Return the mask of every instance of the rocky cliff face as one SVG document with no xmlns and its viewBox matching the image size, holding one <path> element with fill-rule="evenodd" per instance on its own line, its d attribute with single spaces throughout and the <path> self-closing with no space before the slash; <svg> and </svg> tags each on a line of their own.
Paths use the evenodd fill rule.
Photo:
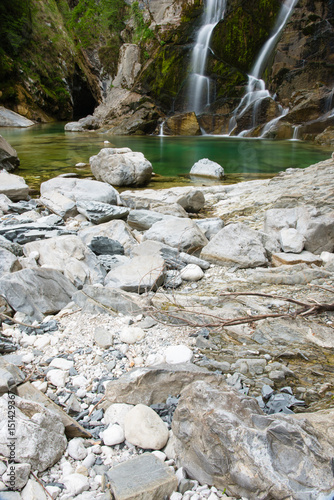
<svg viewBox="0 0 334 500">
<path fill-rule="evenodd" d="M 92 112 L 95 107 L 95 127 L 108 129 L 117 134 L 133 134 L 158 133 L 159 124 L 169 118 L 165 133 L 178 134 L 203 129 L 209 133 L 227 133 L 278 138 L 290 138 L 298 133 L 298 137 L 327 143 L 332 141 L 331 127 L 334 123 L 332 98 L 334 85 L 334 2 L 321 0 L 299 0 L 279 36 L 260 75 L 265 84 L 267 98 L 236 113 L 241 100 L 245 94 L 249 74 L 265 42 L 270 37 L 282 5 L 283 0 L 258 0 L 254 3 L 243 0 L 227 0 L 225 16 L 215 27 L 210 42 L 210 51 L 205 72 L 211 82 L 211 104 L 195 116 L 188 112 L 192 124 L 187 128 L 186 104 L 191 55 L 206 0 L 142 0 L 125 3 L 121 0 L 64 0 L 60 2 L 29 0 L 35 8 L 29 44 L 24 47 L 23 55 L 31 54 L 31 46 L 36 49 L 29 71 L 25 62 L 14 72 L 9 72 L 11 84 L 2 86 L 1 103 L 31 118 L 44 120 L 51 116 L 58 119 L 79 118 Z M 91 8 L 93 24 L 101 32 L 94 33 L 87 23 L 88 3 Z M 44 27 L 36 31 L 36 22 Z M 44 40 L 37 49 L 38 39 Z"/>
</svg>

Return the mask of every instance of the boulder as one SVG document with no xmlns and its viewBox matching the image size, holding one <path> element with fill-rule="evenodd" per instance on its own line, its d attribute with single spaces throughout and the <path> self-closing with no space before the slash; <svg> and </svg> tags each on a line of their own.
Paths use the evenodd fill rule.
<svg viewBox="0 0 334 500">
<path fill-rule="evenodd" d="M 164 133 L 170 135 L 181 135 L 190 136 L 201 135 L 201 130 L 195 112 L 188 112 L 186 113 L 180 114 L 172 116 L 166 120 L 164 128 Z"/>
<path fill-rule="evenodd" d="M 11 174 L 4 170 L 0 172 L 0 194 L 4 194 L 13 201 L 27 200 L 29 196 L 29 187 L 23 178 L 17 175 Z"/>
<path fill-rule="evenodd" d="M 208 243 L 208 241 L 202 232 L 195 223 L 190 219 L 178 218 L 170 217 L 169 219 L 163 220 L 155 223 L 144 235 L 143 240 L 152 240 L 159 241 L 165 244 L 183 251 L 190 253 L 200 250 Z"/>
<path fill-rule="evenodd" d="M 32 242 L 24 244 L 24 252 L 27 257 L 32 252 L 38 252 L 39 256 L 37 260 L 39 265 L 45 267 L 57 270 L 61 272 L 77 287 L 86 284 L 102 283 L 105 277 L 105 273 L 96 256 L 83 242 L 79 236 L 73 235 L 66 235 Z"/>
<path fill-rule="evenodd" d="M 133 247 L 138 244 L 137 240 L 133 236 L 129 227 L 124 221 L 120 220 L 112 220 L 112 221 L 101 224 L 94 226 L 81 230 L 78 234 L 85 244 L 88 245 L 92 242 L 93 238 L 101 236 L 107 237 L 117 241 L 124 247 L 125 254 L 128 255 L 131 253 Z"/>
<path fill-rule="evenodd" d="M 20 161 L 14 148 L 0 135 L 0 170 L 4 169 L 9 172 L 13 171 L 13 170 L 20 165 Z"/>
<path fill-rule="evenodd" d="M 42 196 L 51 191 L 55 191 L 76 202 L 81 201 L 86 202 L 93 201 L 115 205 L 117 204 L 118 196 L 118 191 L 108 184 L 94 180 L 86 179 L 67 178 L 59 176 L 42 183 L 40 187 L 40 191 Z"/>
<path fill-rule="evenodd" d="M 99 126 L 99 122 L 97 118 L 91 115 L 81 118 L 79 121 L 75 122 L 71 122 L 67 123 L 64 127 L 65 131 L 76 132 L 81 132 L 85 130 L 94 130 L 98 128 Z"/>
<path fill-rule="evenodd" d="M 60 272 L 56 270 L 46 269 L 24 269 L 13 273 L 4 275 L 0 279 L 0 293 L 14 310 L 26 314 L 31 321 L 35 320 L 39 321 L 43 319 L 45 315 L 57 313 L 70 302 L 72 296 L 76 291 L 76 289 L 69 279 L 68 279 Z"/>
<path fill-rule="evenodd" d="M 140 231 L 144 231 L 150 228 L 154 224 L 162 220 L 166 220 L 169 216 L 155 211 L 147 210 L 141 209 L 143 210 L 131 210 L 128 217 L 127 222 L 131 227 Z"/>
<path fill-rule="evenodd" d="M 201 258 L 217 264 L 229 267 L 236 266 L 240 268 L 256 267 L 266 265 L 268 262 L 266 249 L 263 242 L 263 234 L 241 223 L 237 223 L 226 226 L 218 232 L 202 250 L 201 254 Z"/>
<path fill-rule="evenodd" d="M 124 204 L 134 209 L 147 209 L 162 213 L 166 215 L 173 215 L 179 217 L 187 217 L 186 212 L 197 213 L 205 206 L 205 198 L 203 192 L 193 187 L 176 187 L 172 189 L 158 190 L 149 189 L 138 191 L 123 191 L 121 198 Z"/>
<path fill-rule="evenodd" d="M 77 305 L 82 308 L 88 313 L 94 314 L 101 313 L 120 313 L 126 315 L 134 315 L 141 314 L 146 304 L 139 298 L 137 294 L 131 294 L 116 288 L 96 286 L 86 285 L 83 290 L 75 293 L 72 298 Z"/>
<path fill-rule="evenodd" d="M 148 184 L 151 178 L 152 172 L 152 164 L 146 159 L 142 153 L 132 151 L 128 148 L 103 148 L 98 154 L 90 158 L 90 165 L 92 172 L 96 179 L 116 186 L 142 186 Z"/>
<path fill-rule="evenodd" d="M 319 255 L 322 251 L 333 252 L 334 250 L 334 212 L 330 213 L 330 214 L 312 218 L 302 227 L 300 229 L 305 239 L 305 250 Z M 298 230 L 298 223 L 297 228 Z"/>
<path fill-rule="evenodd" d="M 158 255 L 152 256 L 148 260 L 147 256 L 137 256 L 133 258 L 128 262 L 113 269 L 108 273 L 105 279 L 105 284 L 107 287 L 120 288 L 125 291 L 132 292 L 141 293 L 152 290 L 156 290 L 163 282 L 164 278 L 164 260 Z"/>
<path fill-rule="evenodd" d="M 205 368 L 200 367 L 188 362 L 187 363 L 167 364 L 157 365 L 153 367 L 135 368 L 121 376 L 119 379 L 108 382 L 106 386 L 106 400 L 112 403 L 123 403 L 135 405 L 141 403 L 147 405 L 158 404 L 166 401 L 169 396 L 178 396 L 184 387 L 196 380 L 203 380 L 212 381 L 223 380 L 221 376 L 209 371 Z"/>
<path fill-rule="evenodd" d="M 283 228 L 280 232 L 279 238 L 282 249 L 285 252 L 298 253 L 302 252 L 303 248 L 304 248 L 305 238 L 300 232 L 293 228 Z"/>
<path fill-rule="evenodd" d="M 129 213 L 129 208 L 114 206 L 109 204 L 93 201 L 81 201 L 76 204 L 78 212 L 86 217 L 90 221 L 95 224 L 99 224 L 107 222 L 114 219 L 122 219 L 126 218 Z"/>
<path fill-rule="evenodd" d="M 222 179 L 224 176 L 224 170 L 222 166 L 217 163 L 206 158 L 204 158 L 195 163 L 192 167 L 190 171 L 190 175 L 205 177 L 209 177 L 218 179 Z"/>
<path fill-rule="evenodd" d="M 31 465 L 32 470 L 37 470 L 41 472 L 55 464 L 62 457 L 67 445 L 67 441 L 64 432 L 64 425 L 56 414 L 42 405 L 10 394 L 2 396 L 0 400 L 0 452 L 2 456 L 10 457 L 11 450 L 8 444 L 8 413 L 9 403 L 15 401 L 15 440 L 13 440 L 14 446 L 15 461 L 19 463 L 27 463 Z"/>
<path fill-rule="evenodd" d="M 11 127 L 26 128 L 34 125 L 36 124 L 32 121 L 17 113 L 5 108 L 2 106 L 0 106 L 0 127 Z"/>
<path fill-rule="evenodd" d="M 172 427 L 175 438 L 174 444 L 179 466 L 183 466 L 191 477 L 203 483 L 226 489 L 228 496 L 246 497 L 251 500 L 268 498 L 268 491 L 271 498 L 292 498 L 298 500 L 317 498 L 329 498 L 333 491 L 333 480 L 331 462 L 334 450 L 334 443 L 329 441 L 326 435 L 319 436 L 312 425 L 305 420 L 297 421 L 294 416 L 279 414 L 265 416 L 254 399 L 240 394 L 223 382 L 215 384 L 209 384 L 203 381 L 198 381 L 187 386 L 182 392 L 173 419 Z"/>
<path fill-rule="evenodd" d="M 40 203 L 42 204 L 49 210 L 55 214 L 59 215 L 62 219 L 66 220 L 67 218 L 76 216 L 78 213 L 76 206 L 76 202 L 69 197 L 65 196 L 55 189 L 54 191 L 46 191 L 40 198 Z"/>
</svg>

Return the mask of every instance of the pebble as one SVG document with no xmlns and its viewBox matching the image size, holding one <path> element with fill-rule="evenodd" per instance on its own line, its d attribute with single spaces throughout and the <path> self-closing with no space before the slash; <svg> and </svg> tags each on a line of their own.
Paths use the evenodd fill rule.
<svg viewBox="0 0 334 500">
<path fill-rule="evenodd" d="M 198 281 L 203 278 L 204 274 L 203 270 L 196 264 L 189 264 L 183 268 L 180 273 L 182 279 L 186 281 Z"/>
<path fill-rule="evenodd" d="M 120 333 L 120 340 L 125 343 L 128 344 L 133 344 L 141 340 L 145 337 L 145 332 L 142 328 L 138 327 L 135 327 L 130 326 L 123 328 L 121 332 Z"/>
<path fill-rule="evenodd" d="M 84 445 L 84 440 L 81 438 L 74 438 L 69 441 L 67 449 L 68 454 L 75 460 L 82 460 L 86 458 L 88 452 Z"/>
<path fill-rule="evenodd" d="M 166 362 L 169 364 L 174 364 L 191 362 L 193 358 L 193 353 L 191 349 L 184 345 L 177 345 L 175 346 L 170 346 L 165 349 L 165 354 L 164 352 Z"/>
<path fill-rule="evenodd" d="M 47 380 L 53 385 L 57 387 L 65 387 L 68 375 L 67 372 L 60 369 L 53 369 L 47 372 Z"/>
<path fill-rule="evenodd" d="M 101 437 L 103 440 L 105 445 L 110 446 L 114 446 L 114 445 L 122 443 L 125 439 L 125 434 L 123 429 L 120 425 L 116 424 L 111 424 L 101 433 Z"/>
<path fill-rule="evenodd" d="M 63 370 L 70 370 L 73 366 L 73 361 L 68 360 L 64 358 L 56 358 L 52 360 L 50 364 L 50 367 L 54 367 Z"/>
</svg>

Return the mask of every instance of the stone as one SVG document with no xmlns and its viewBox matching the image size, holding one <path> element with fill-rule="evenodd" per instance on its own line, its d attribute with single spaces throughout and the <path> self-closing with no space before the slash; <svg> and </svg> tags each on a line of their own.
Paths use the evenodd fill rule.
<svg viewBox="0 0 334 500">
<path fill-rule="evenodd" d="M 201 251 L 201 258 L 213 263 L 229 267 L 235 266 L 239 268 L 257 267 L 266 265 L 268 261 L 262 235 L 257 231 L 248 227 L 242 223 L 236 223 L 226 226 L 220 230 Z"/>
<path fill-rule="evenodd" d="M 165 401 L 170 395 L 175 396 L 179 395 L 182 389 L 194 380 L 216 380 L 222 377 L 206 369 L 190 363 L 170 364 L 162 364 L 151 367 L 139 368 L 135 368 L 123 375 L 117 380 L 106 383 L 106 399 L 112 403 L 143 404 L 147 405 L 158 404 Z"/>
<path fill-rule="evenodd" d="M 139 191 L 123 191 L 121 197 L 122 201 L 128 206 L 133 209 L 145 209 L 160 212 L 166 215 L 170 215 L 180 217 L 187 217 L 186 212 L 197 213 L 205 206 L 205 198 L 202 191 L 192 187 L 173 187 L 173 189 L 159 190 L 148 189 Z"/>
<path fill-rule="evenodd" d="M 255 400 L 239 393 L 222 382 L 217 384 L 208 384 L 203 381 L 197 381 L 185 388 L 182 393 L 174 414 L 172 427 L 175 440 L 174 444 L 178 458 L 178 465 L 185 467 L 189 475 L 203 484 L 214 485 L 218 488 L 226 488 L 230 496 L 253 498 L 265 498 L 270 490 L 272 498 L 292 498 L 299 500 L 307 498 L 325 498 L 333 489 L 333 480 L 330 462 L 333 455 L 333 446 L 324 435 L 319 438 L 313 427 L 305 421 L 298 422 L 293 416 L 281 414 L 264 415 Z M 294 467 L 297 462 L 302 467 Z"/>
<path fill-rule="evenodd" d="M 210 265 L 210 263 L 204 260 L 189 254 L 182 252 L 180 252 L 179 256 L 182 261 L 187 264 L 194 264 L 201 268 L 201 269 L 205 270 L 209 269 Z"/>
<path fill-rule="evenodd" d="M 68 371 L 73 367 L 74 363 L 73 361 L 63 358 L 54 358 L 51 362 L 49 366 L 52 367 L 60 369 L 65 371 L 67 370 Z"/>
<path fill-rule="evenodd" d="M 184 345 L 176 345 L 174 346 L 170 346 L 166 348 L 164 353 L 166 361 L 166 363 L 170 364 L 189 363 L 192 361 L 193 357 L 193 353 L 191 349 Z"/>
<path fill-rule="evenodd" d="M 86 245 L 90 244 L 94 237 L 100 236 L 104 236 L 112 239 L 117 241 L 124 247 L 125 255 L 129 255 L 132 250 L 132 248 L 138 244 L 137 240 L 134 237 L 128 225 L 122 220 L 112 220 L 112 221 L 101 224 L 84 229 L 79 231 L 78 235 L 83 241 Z"/>
<path fill-rule="evenodd" d="M 322 261 L 321 257 L 310 252 L 306 251 L 303 251 L 299 253 L 286 253 L 282 252 L 278 253 L 273 253 L 271 258 L 272 264 L 275 267 L 286 265 L 306 264 L 310 265 L 314 264 L 320 266 L 322 265 Z"/>
<path fill-rule="evenodd" d="M 159 450 L 166 445 L 169 436 L 167 427 L 159 416 L 154 410 L 147 406 L 142 404 L 138 404 L 126 414 L 124 421 L 124 427 L 125 437 L 127 441 L 134 445 L 144 449 L 150 449 Z"/>
<path fill-rule="evenodd" d="M 42 196 L 45 196 L 47 192 L 55 191 L 76 202 L 84 201 L 82 202 L 94 201 L 113 205 L 117 205 L 118 193 L 113 187 L 108 184 L 94 180 L 87 179 L 65 178 L 60 176 L 51 179 L 42 183 L 41 182 L 40 191 Z"/>
<path fill-rule="evenodd" d="M 198 226 L 204 234 L 208 240 L 211 240 L 214 235 L 216 234 L 223 228 L 224 224 L 222 220 L 218 217 L 216 218 L 194 219 L 193 218 L 194 221 Z"/>
<path fill-rule="evenodd" d="M 9 491 L 1 491 L 1 500 L 22 500 L 22 497 L 19 492 Z M 43 496 L 42 498 L 41 496 L 41 500 L 44 500 Z M 33 500 L 37 500 L 36 498 Z"/>
<path fill-rule="evenodd" d="M 70 122 L 65 125 L 64 130 L 70 132 L 81 132 L 85 130 L 94 130 L 98 128 L 99 126 L 98 121 L 95 116 L 89 115 L 87 116 L 82 118 L 76 122 Z"/>
<path fill-rule="evenodd" d="M 111 270 L 107 275 L 105 279 L 105 283 L 106 287 L 119 288 L 126 291 L 131 292 L 141 293 L 152 290 L 156 290 L 163 282 L 164 278 L 164 260 L 158 255 L 149 259 L 144 256 L 138 256 L 133 258 L 127 263 Z"/>
<path fill-rule="evenodd" d="M 129 209 L 124 207 L 119 207 L 112 205 L 104 203 L 93 201 L 85 202 L 87 201 L 79 201 L 76 205 L 78 212 L 86 217 L 90 221 L 95 224 L 104 223 L 114 219 L 122 219 L 126 218 L 129 213 Z"/>
<path fill-rule="evenodd" d="M 47 497 L 43 488 L 41 484 L 40 484 L 36 481 L 32 479 L 29 479 L 24 489 L 22 490 L 21 495 L 21 499 L 24 500 L 47 500 Z"/>
<path fill-rule="evenodd" d="M 11 127 L 26 128 L 35 125 L 35 122 L 32 121 L 17 113 L 2 106 L 0 106 L 0 127 Z"/>
<path fill-rule="evenodd" d="M 84 307 L 85 311 L 93 314 L 100 313 L 120 313 L 126 315 L 133 315 L 142 313 L 143 309 L 146 305 L 144 301 L 139 298 L 137 294 L 132 294 L 116 288 L 93 286 L 85 286 L 82 291 L 79 291 L 72 296 L 73 301 L 80 307 Z"/>
<path fill-rule="evenodd" d="M 29 187 L 23 178 L 17 175 L 9 173 L 6 170 L 0 171 L 0 194 L 5 194 L 11 201 L 27 200 L 29 196 Z"/>
<path fill-rule="evenodd" d="M 105 445 L 108 446 L 113 446 L 122 443 L 125 439 L 125 434 L 123 429 L 120 425 L 116 424 L 110 424 L 101 434 L 101 436 Z"/>
<path fill-rule="evenodd" d="M 122 328 L 122 329 L 120 333 L 120 337 L 119 337 L 121 341 L 127 344 L 133 344 L 145 338 L 145 331 L 141 328 L 139 327 L 129 326 Z"/>
<path fill-rule="evenodd" d="M 0 277 L 4 274 L 8 272 L 10 273 L 13 272 L 17 271 L 21 269 L 21 266 L 17 258 L 13 253 L 8 250 L 4 248 L 0 247 Z"/>
<path fill-rule="evenodd" d="M 294 228 L 283 228 L 280 232 L 280 242 L 283 252 L 299 254 L 303 250 L 305 242 L 305 237 Z"/>
<path fill-rule="evenodd" d="M 165 123 L 164 129 L 165 133 L 168 132 L 168 135 L 179 135 L 192 136 L 201 134 L 201 130 L 195 112 L 188 112 L 185 113 L 174 115 L 167 119 Z"/>
<path fill-rule="evenodd" d="M 10 489 L 17 490 L 21 490 L 26 484 L 29 478 L 30 473 L 31 469 L 31 465 L 27 463 L 19 463 L 21 464 L 10 463 L 7 468 L 6 473 L 2 476 L 2 480 Z M 0 497 L 1 499 L 1 492 Z"/>
<path fill-rule="evenodd" d="M 198 227 L 191 219 L 177 218 L 172 218 L 171 218 L 157 222 L 144 234 L 143 240 L 155 240 L 185 252 L 191 253 L 200 250 L 206 245 L 208 241 L 202 232 Z"/>
<path fill-rule="evenodd" d="M 47 380 L 53 385 L 60 388 L 65 387 L 67 379 L 68 379 L 68 372 L 60 369 L 53 369 L 47 372 Z"/>
<path fill-rule="evenodd" d="M 56 414 L 38 403 L 32 402 L 15 396 L 15 460 L 19 463 L 29 463 L 33 470 L 43 471 L 57 462 L 61 457 L 66 448 L 67 442 L 64 432 L 64 426 Z M 6 394 L 0 398 L 0 454 L 6 457 L 10 457 L 10 451 L 8 447 L 8 404 L 11 399 Z"/>
<path fill-rule="evenodd" d="M 40 201 L 45 207 L 65 220 L 78 214 L 75 201 L 68 197 L 55 190 L 53 191 L 47 191 L 40 197 Z"/>
<path fill-rule="evenodd" d="M 155 498 L 158 499 L 170 496 L 173 492 L 177 490 L 177 480 L 175 475 L 167 465 L 150 453 L 144 453 L 144 454 L 117 465 L 108 471 L 108 476 L 112 490 L 117 500 L 147 500 Z"/>
<path fill-rule="evenodd" d="M 0 170 L 5 170 L 11 173 L 14 169 L 20 165 L 20 161 L 14 148 L 0 135 Z"/>
<path fill-rule="evenodd" d="M 148 210 L 140 209 L 142 210 L 131 210 L 128 217 L 127 222 L 131 227 L 140 231 L 144 231 L 150 228 L 154 224 L 162 220 L 166 220 L 168 216 L 161 213 Z"/>
<path fill-rule="evenodd" d="M 153 169 L 151 163 L 146 159 L 142 153 L 132 151 L 128 148 L 104 148 L 97 155 L 93 156 L 89 159 L 91 170 L 96 179 L 107 183 L 114 186 L 142 186 L 146 184 L 150 181 Z"/>
<path fill-rule="evenodd" d="M 79 236 L 73 235 L 65 235 L 52 238 L 32 242 L 24 244 L 24 251 L 27 256 L 32 252 L 38 252 L 38 265 L 45 267 L 55 269 L 62 272 L 76 287 L 82 286 L 86 284 L 103 283 L 106 274 L 99 262 L 96 256 L 83 242 Z"/>
<path fill-rule="evenodd" d="M 94 330 L 94 339 L 97 344 L 104 349 L 108 349 L 109 347 L 113 345 L 113 332 L 103 327 L 102 327 L 97 326 Z"/>
<path fill-rule="evenodd" d="M 67 447 L 67 451 L 70 456 L 75 460 L 84 460 L 86 457 L 88 452 L 84 445 L 84 441 L 82 438 L 78 437 L 79 438 L 74 438 L 70 440 Z"/>
<path fill-rule="evenodd" d="M 117 424 L 124 428 L 124 420 L 126 415 L 133 407 L 133 405 L 126 404 L 122 403 L 114 403 L 109 406 L 105 412 L 104 416 L 104 420 L 105 424 Z"/>
<path fill-rule="evenodd" d="M 89 490 L 89 481 L 88 477 L 78 473 L 74 473 L 65 476 L 62 481 L 64 484 L 66 488 L 65 492 L 73 497 L 77 496 L 85 491 Z"/>
<path fill-rule="evenodd" d="M 74 285 L 58 270 L 44 269 L 25 269 L 9 274 L 4 275 L 0 279 L 0 293 L 15 311 L 23 312 L 31 320 L 41 321 L 45 315 L 54 314 L 58 312 L 70 302 L 72 296 L 76 291 Z"/>
<path fill-rule="evenodd" d="M 334 252 L 334 212 L 321 216 L 315 217 L 310 219 L 306 225 L 301 229 L 302 233 L 305 238 L 305 250 L 319 255 L 322 251 Z"/>
<path fill-rule="evenodd" d="M 222 179 L 224 176 L 224 170 L 222 166 L 215 162 L 208 159 L 207 157 L 196 162 L 192 167 L 190 171 L 190 175 L 205 177 L 209 177 L 218 179 Z"/>
<path fill-rule="evenodd" d="M 180 273 L 182 280 L 189 281 L 198 281 L 203 278 L 204 274 L 202 270 L 198 265 L 194 264 L 189 264 L 181 270 Z"/>
<path fill-rule="evenodd" d="M 88 245 L 91 250 L 97 255 L 124 255 L 124 247 L 116 240 L 114 240 L 105 236 L 96 236 L 92 238 L 92 239 L 89 245 Z"/>
</svg>

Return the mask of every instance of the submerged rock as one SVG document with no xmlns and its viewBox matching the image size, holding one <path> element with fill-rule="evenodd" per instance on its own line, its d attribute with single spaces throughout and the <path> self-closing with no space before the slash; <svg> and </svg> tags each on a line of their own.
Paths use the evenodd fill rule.
<svg viewBox="0 0 334 500">
<path fill-rule="evenodd" d="M 224 177 L 224 169 L 217 163 L 206 158 L 200 160 L 193 165 L 190 171 L 190 175 L 205 177 L 211 177 L 221 179 Z"/>
</svg>

